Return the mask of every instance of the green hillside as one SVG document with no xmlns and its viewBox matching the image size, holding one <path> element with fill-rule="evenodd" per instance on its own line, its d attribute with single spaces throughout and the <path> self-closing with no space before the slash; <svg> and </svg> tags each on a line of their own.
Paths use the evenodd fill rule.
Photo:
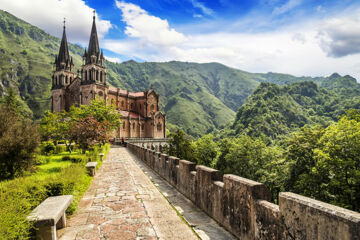
<svg viewBox="0 0 360 240">
<path fill-rule="evenodd" d="M 240 107 L 237 113 L 235 121 L 232 127 L 237 134 L 244 133 L 254 136 L 259 136 L 264 135 L 273 139 L 299 129 L 306 124 L 311 125 L 319 124 L 327 127 L 331 122 L 335 121 L 349 109 L 360 109 L 360 101 L 359 94 L 360 86 L 355 79 L 349 76 L 342 76 L 334 74 L 328 78 L 323 78 L 316 84 L 313 82 L 297 82 L 287 85 L 281 86 L 270 83 L 261 83 L 260 85 L 247 100 L 245 104 Z"/>
<path fill-rule="evenodd" d="M 50 82 L 55 54 L 57 54 L 59 48 L 60 40 L 25 22 L 4 11 L 0 11 L 0 97 L 9 86 L 19 93 L 21 97 L 29 106 L 33 111 L 36 118 L 40 118 L 45 109 L 50 109 Z M 79 67 L 81 63 L 80 55 L 83 51 L 80 46 L 70 45 L 69 47 L 75 63 Z"/>
<path fill-rule="evenodd" d="M 262 74 L 250 73 L 228 67 L 218 63 L 207 63 L 203 64 L 173 61 L 162 63 L 149 62 L 141 63 L 130 61 L 122 63 L 114 63 L 106 61 L 108 83 L 114 86 L 133 91 L 142 91 L 152 86 L 160 95 L 160 108 L 167 114 L 168 126 L 177 125 L 193 136 L 199 136 L 225 125 L 229 125 L 234 121 L 237 110 L 244 104 L 246 99 L 260 83 L 266 82 L 275 83 L 281 85 L 304 81 L 313 81 L 327 89 L 334 90 L 347 94 L 355 94 L 360 92 L 355 79 L 349 76 L 342 77 L 342 82 L 338 81 L 339 77 L 336 73 L 327 78 L 296 77 L 285 74 L 272 73 Z M 0 10 L 0 96 L 10 87 L 15 90 L 33 111 L 35 118 L 40 118 L 45 110 L 50 110 L 50 80 L 53 69 L 53 64 L 55 56 L 58 52 L 60 40 L 6 12 Z M 81 68 L 83 48 L 77 45 L 69 44 L 70 55 L 74 58 L 75 68 Z M 61 26 L 58 31 L 62 31 Z"/>
</svg>

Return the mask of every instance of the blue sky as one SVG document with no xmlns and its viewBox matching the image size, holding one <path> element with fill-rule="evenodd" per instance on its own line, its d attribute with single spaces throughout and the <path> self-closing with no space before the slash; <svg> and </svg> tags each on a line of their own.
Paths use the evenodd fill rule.
<svg viewBox="0 0 360 240">
<path fill-rule="evenodd" d="M 360 1 L 350 0 L 335 1 L 331 0 L 218 0 L 211 1 L 197 0 L 42 0 L 3 0 L 0 7 L 56 36 L 61 37 L 61 24 L 63 16 L 67 18 L 68 41 L 86 46 L 90 31 L 92 10 L 96 9 L 100 44 L 109 60 L 120 62 L 132 59 L 139 61 L 169 61 L 173 60 L 199 62 L 219 62 L 229 66 L 252 72 L 278 72 L 294 74 L 298 76 L 307 75 L 315 76 L 328 75 L 334 72 L 353 75 L 360 80 Z"/>
</svg>

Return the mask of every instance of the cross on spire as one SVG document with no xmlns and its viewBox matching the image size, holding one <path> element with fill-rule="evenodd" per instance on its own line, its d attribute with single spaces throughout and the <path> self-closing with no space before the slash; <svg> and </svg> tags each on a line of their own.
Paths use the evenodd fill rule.
<svg viewBox="0 0 360 240">
<path fill-rule="evenodd" d="M 65 29 L 66 18 L 64 16 L 64 22 L 63 20 L 64 26 Z"/>
<path fill-rule="evenodd" d="M 93 13 L 93 19 L 95 19 L 95 15 L 96 11 L 94 8 Z"/>
</svg>

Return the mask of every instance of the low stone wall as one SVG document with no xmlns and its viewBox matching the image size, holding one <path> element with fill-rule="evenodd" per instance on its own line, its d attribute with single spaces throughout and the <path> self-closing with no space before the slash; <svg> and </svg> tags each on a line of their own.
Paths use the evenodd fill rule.
<svg viewBox="0 0 360 240">
<path fill-rule="evenodd" d="M 230 232 L 240 239 L 246 240 L 261 239 L 324 239 L 360 240 L 360 213 L 351 211 L 292 193 L 282 192 L 279 196 L 279 205 L 269 202 L 271 196 L 264 184 L 229 174 L 223 175 L 217 170 L 203 166 L 198 166 L 194 163 L 164 154 L 133 144 L 128 144 L 129 150 L 148 165 L 162 177 Z"/>
</svg>

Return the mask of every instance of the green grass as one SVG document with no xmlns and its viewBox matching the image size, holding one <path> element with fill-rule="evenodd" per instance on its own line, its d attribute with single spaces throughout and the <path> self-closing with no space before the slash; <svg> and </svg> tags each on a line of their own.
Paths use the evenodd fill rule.
<svg viewBox="0 0 360 240">
<path fill-rule="evenodd" d="M 37 156 L 39 161 L 44 163 L 35 167 L 35 171 L 26 174 L 25 176 L 10 180 L 0 182 L 0 233 L 1 239 L 28 239 L 31 235 L 31 231 L 32 227 L 30 223 L 26 221 L 26 216 L 38 205 L 49 196 L 64 195 L 73 194 L 74 200 L 67 210 L 68 215 L 73 213 L 77 210 L 78 203 L 85 192 L 91 184 L 92 177 L 88 176 L 85 166 L 87 160 L 96 161 L 101 165 L 99 153 L 104 152 L 106 157 L 111 145 L 107 144 L 101 148 L 95 147 L 92 151 L 88 151 L 84 154 L 76 153 L 63 152 L 49 156 L 41 155 Z M 82 157 L 82 162 L 63 161 L 63 156 L 78 157 Z"/>
</svg>

